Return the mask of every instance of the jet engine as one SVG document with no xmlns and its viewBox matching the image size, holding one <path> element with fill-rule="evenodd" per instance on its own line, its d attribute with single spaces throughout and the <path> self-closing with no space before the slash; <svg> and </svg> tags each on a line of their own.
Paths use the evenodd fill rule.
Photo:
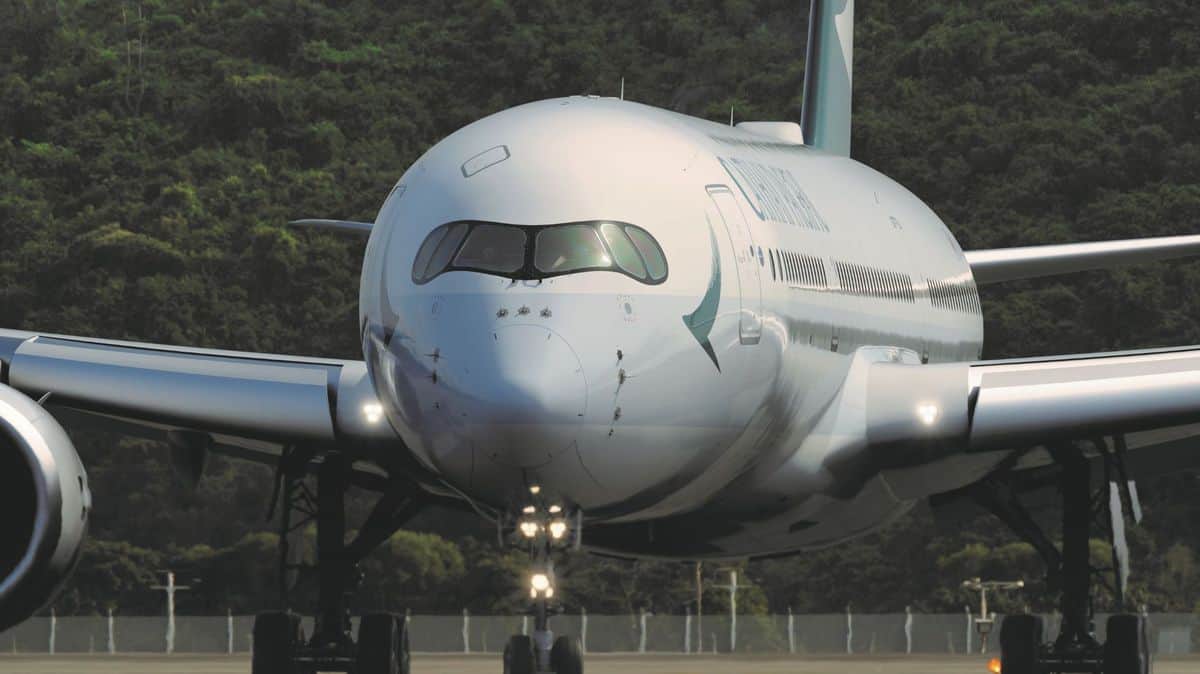
<svg viewBox="0 0 1200 674">
<path fill-rule="evenodd" d="M 91 504 L 91 497 L 84 468 L 71 440 L 58 422 L 42 406 L 11 387 L 0 385 L 0 504 L 4 505 L 0 517 L 0 632 L 23 621 L 52 600 L 70 575 L 79 558 Z"/>
</svg>

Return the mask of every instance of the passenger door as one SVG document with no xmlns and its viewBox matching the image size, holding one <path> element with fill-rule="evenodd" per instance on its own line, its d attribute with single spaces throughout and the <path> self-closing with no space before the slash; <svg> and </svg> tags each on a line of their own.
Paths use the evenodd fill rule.
<svg viewBox="0 0 1200 674">
<path fill-rule="evenodd" d="M 754 243 L 752 235 L 732 192 L 725 185 L 715 185 L 708 188 L 708 192 L 723 222 L 733 250 L 736 263 L 740 297 L 739 337 L 742 344 L 757 344 L 761 336 L 761 303 L 760 266 L 757 248 Z"/>
</svg>

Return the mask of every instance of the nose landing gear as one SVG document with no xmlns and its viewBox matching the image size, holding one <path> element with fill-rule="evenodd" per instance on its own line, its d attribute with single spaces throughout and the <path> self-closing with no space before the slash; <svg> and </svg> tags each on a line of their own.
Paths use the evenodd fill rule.
<svg viewBox="0 0 1200 674">
<path fill-rule="evenodd" d="M 564 635 L 555 638 L 553 632 L 549 630 L 545 615 L 546 601 L 542 599 L 537 608 L 538 617 L 536 621 L 534 635 L 512 635 L 506 645 L 503 656 L 503 674 L 583 674 L 583 657 L 581 645 L 578 639 Z"/>
<path fill-rule="evenodd" d="M 576 638 L 565 636 L 556 637 L 549 627 L 550 605 L 556 594 L 553 556 L 579 544 L 581 532 L 581 517 L 576 513 L 573 523 L 560 505 L 527 505 L 509 533 L 507 540 L 528 550 L 534 571 L 530 577 L 529 587 L 530 597 L 533 602 L 534 628 L 532 635 L 513 635 L 507 642 L 503 657 L 503 674 L 583 674 L 583 656 L 581 644 Z M 535 497 L 540 491 L 536 487 L 530 490 Z M 505 540 L 505 532 L 502 527 L 500 539 Z"/>
</svg>

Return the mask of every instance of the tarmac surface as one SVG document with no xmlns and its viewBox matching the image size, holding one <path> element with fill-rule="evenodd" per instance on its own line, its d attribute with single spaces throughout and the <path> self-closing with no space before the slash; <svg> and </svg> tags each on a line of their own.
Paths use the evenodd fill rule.
<svg viewBox="0 0 1200 674">
<path fill-rule="evenodd" d="M 865 656 L 827 657 L 773 656 L 751 657 L 662 655 L 596 655 L 586 658 L 586 671 L 592 674 L 986 674 L 987 658 L 980 656 Z M 250 665 L 248 656 L 123 656 L 119 655 L 47 656 L 0 655 L 0 674 L 248 674 Z M 413 658 L 413 674 L 499 674 L 501 670 L 498 654 L 472 656 L 415 654 Z M 1155 662 L 1154 674 L 1192 674 L 1200 670 L 1200 657 L 1186 658 L 1161 658 Z"/>
</svg>

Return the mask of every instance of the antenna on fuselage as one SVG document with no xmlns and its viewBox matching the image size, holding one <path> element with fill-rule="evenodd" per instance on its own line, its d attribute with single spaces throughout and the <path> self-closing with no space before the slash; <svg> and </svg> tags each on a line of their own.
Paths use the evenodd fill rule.
<svg viewBox="0 0 1200 674">
<path fill-rule="evenodd" d="M 730 113 L 729 125 L 733 127 L 735 126 L 734 119 L 734 114 L 735 104 L 731 104 Z"/>
<path fill-rule="evenodd" d="M 620 92 L 619 96 L 620 100 L 624 101 L 625 89 L 625 79 L 623 76 L 620 81 Z"/>
</svg>

